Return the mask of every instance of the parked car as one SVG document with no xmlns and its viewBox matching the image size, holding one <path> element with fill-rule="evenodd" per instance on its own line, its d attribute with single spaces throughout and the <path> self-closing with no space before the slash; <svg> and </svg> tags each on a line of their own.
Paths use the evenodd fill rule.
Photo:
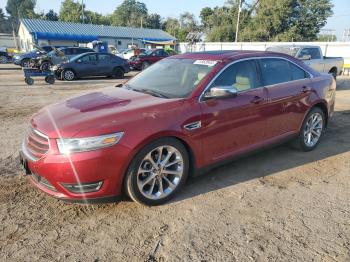
<svg viewBox="0 0 350 262">
<path fill-rule="evenodd" d="M 29 67 L 31 59 L 36 58 L 43 55 L 48 53 L 53 50 L 54 47 L 50 46 L 35 46 L 35 47 L 32 51 L 14 56 L 13 59 L 13 63 L 22 67 Z"/>
<path fill-rule="evenodd" d="M 336 83 L 332 76 L 318 73 L 297 59 L 281 53 L 249 51 L 218 51 L 214 52 L 190 53 L 170 57 L 160 61 L 128 81 L 123 87 L 99 90 L 49 106 L 35 114 L 30 121 L 29 133 L 25 137 L 21 151 L 21 160 L 31 181 L 40 189 L 53 196 L 67 200 L 84 201 L 111 200 L 125 192 L 135 201 L 147 205 L 159 205 L 171 199 L 183 186 L 188 176 L 193 175 L 234 157 L 290 139 L 303 151 L 314 150 L 319 143 L 322 133 L 334 111 Z"/>
<path fill-rule="evenodd" d="M 344 63 L 344 59 L 341 57 L 329 57 L 323 56 L 321 48 L 318 46 L 296 45 L 283 45 L 281 46 L 276 46 L 267 48 L 267 51 L 272 51 L 284 53 L 295 57 L 304 61 L 307 65 L 311 67 L 315 70 L 322 73 L 328 73 L 332 74 L 334 78 L 341 74 L 343 67 Z"/>
<path fill-rule="evenodd" d="M 12 60 L 12 57 L 5 51 L 1 51 L 0 49 L 0 64 L 5 64 Z"/>
<path fill-rule="evenodd" d="M 67 62 L 62 63 L 57 65 L 53 67 L 54 75 L 55 73 L 56 78 L 63 80 L 71 81 L 77 78 L 92 76 L 112 76 L 116 78 L 123 78 L 125 73 L 129 72 L 130 70 L 127 60 L 123 59 L 112 54 L 104 53 L 105 54 L 99 53 L 91 52 L 76 56 Z"/>
<path fill-rule="evenodd" d="M 169 54 L 163 49 L 150 49 L 152 50 L 147 50 L 139 55 L 130 59 L 129 62 L 131 69 L 142 70 L 146 69 L 147 68 L 152 64 L 161 60 L 169 56 Z"/>
<path fill-rule="evenodd" d="M 128 49 L 124 50 L 117 54 L 119 56 L 127 60 L 128 60 L 132 57 L 139 55 L 139 54 L 144 52 L 147 50 L 143 48 L 134 48 L 132 49 Z"/>
</svg>

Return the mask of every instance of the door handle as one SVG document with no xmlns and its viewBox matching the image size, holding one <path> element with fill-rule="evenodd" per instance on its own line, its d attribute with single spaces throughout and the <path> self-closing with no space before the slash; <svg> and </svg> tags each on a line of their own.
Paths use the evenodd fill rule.
<svg viewBox="0 0 350 262">
<path fill-rule="evenodd" d="M 254 96 L 254 97 L 251 101 L 251 103 L 258 104 L 262 102 L 264 100 L 262 98 L 258 96 Z"/>
<path fill-rule="evenodd" d="M 312 90 L 310 89 L 312 88 L 306 87 L 308 86 L 303 86 L 301 92 L 302 93 L 306 93 Z"/>
</svg>

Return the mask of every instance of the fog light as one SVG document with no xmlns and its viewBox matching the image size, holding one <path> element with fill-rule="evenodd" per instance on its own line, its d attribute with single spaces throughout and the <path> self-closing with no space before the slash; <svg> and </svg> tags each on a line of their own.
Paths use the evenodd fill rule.
<svg viewBox="0 0 350 262">
<path fill-rule="evenodd" d="M 102 186 L 103 182 L 104 181 L 100 181 L 100 182 L 84 184 L 65 184 L 61 183 L 64 188 L 73 193 L 81 194 L 95 192 L 99 191 Z"/>
</svg>

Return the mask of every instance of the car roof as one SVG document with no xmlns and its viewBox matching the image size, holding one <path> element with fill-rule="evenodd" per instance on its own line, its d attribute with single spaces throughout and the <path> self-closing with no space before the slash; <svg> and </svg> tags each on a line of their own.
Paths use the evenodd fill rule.
<svg viewBox="0 0 350 262">
<path fill-rule="evenodd" d="M 267 48 L 273 48 L 275 47 L 284 48 L 282 47 L 287 48 L 319 48 L 319 46 L 315 45 L 273 45 L 275 46 L 270 46 Z"/>
<path fill-rule="evenodd" d="M 234 59 L 235 57 L 248 56 L 246 57 L 253 56 L 263 56 L 268 54 L 275 55 L 280 55 L 279 53 L 263 51 L 247 50 L 219 50 L 215 51 L 208 51 L 196 52 L 188 53 L 172 56 L 171 55 L 170 59 L 178 58 L 183 59 L 194 59 L 215 60 L 219 60 Z"/>
</svg>

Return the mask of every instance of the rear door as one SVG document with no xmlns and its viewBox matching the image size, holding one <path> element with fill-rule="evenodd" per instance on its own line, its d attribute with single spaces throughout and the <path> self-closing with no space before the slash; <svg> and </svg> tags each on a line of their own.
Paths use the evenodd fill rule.
<svg viewBox="0 0 350 262">
<path fill-rule="evenodd" d="M 93 76 L 98 75 L 98 71 L 97 66 L 98 62 L 97 58 L 97 54 L 88 54 L 84 56 L 83 56 L 79 59 L 77 59 L 81 61 L 79 64 L 76 60 L 76 64 L 74 68 L 79 77 L 89 76 Z"/>
<path fill-rule="evenodd" d="M 248 60 L 234 63 L 226 68 L 214 81 L 209 87 L 208 92 L 212 87 L 223 86 L 234 86 L 238 91 L 238 96 L 233 98 L 203 100 L 200 104 L 202 112 L 201 127 L 202 132 L 203 150 L 206 162 L 210 163 L 251 149 L 255 146 L 263 141 L 265 135 L 264 133 L 266 121 L 264 115 L 266 99 L 266 94 L 261 84 L 257 70 L 257 64 L 256 60 Z"/>
<path fill-rule="evenodd" d="M 111 55 L 107 54 L 98 54 L 98 58 L 97 73 L 100 75 L 107 75 L 112 74 L 112 70 Z"/>
<path fill-rule="evenodd" d="M 266 89 L 268 98 L 266 116 L 267 117 L 266 138 L 268 139 L 291 134 L 297 132 L 304 116 L 308 109 L 307 98 L 312 93 L 310 75 L 299 66 L 287 60 L 279 58 L 265 58 L 260 60 L 260 69 L 264 85 Z"/>
</svg>

